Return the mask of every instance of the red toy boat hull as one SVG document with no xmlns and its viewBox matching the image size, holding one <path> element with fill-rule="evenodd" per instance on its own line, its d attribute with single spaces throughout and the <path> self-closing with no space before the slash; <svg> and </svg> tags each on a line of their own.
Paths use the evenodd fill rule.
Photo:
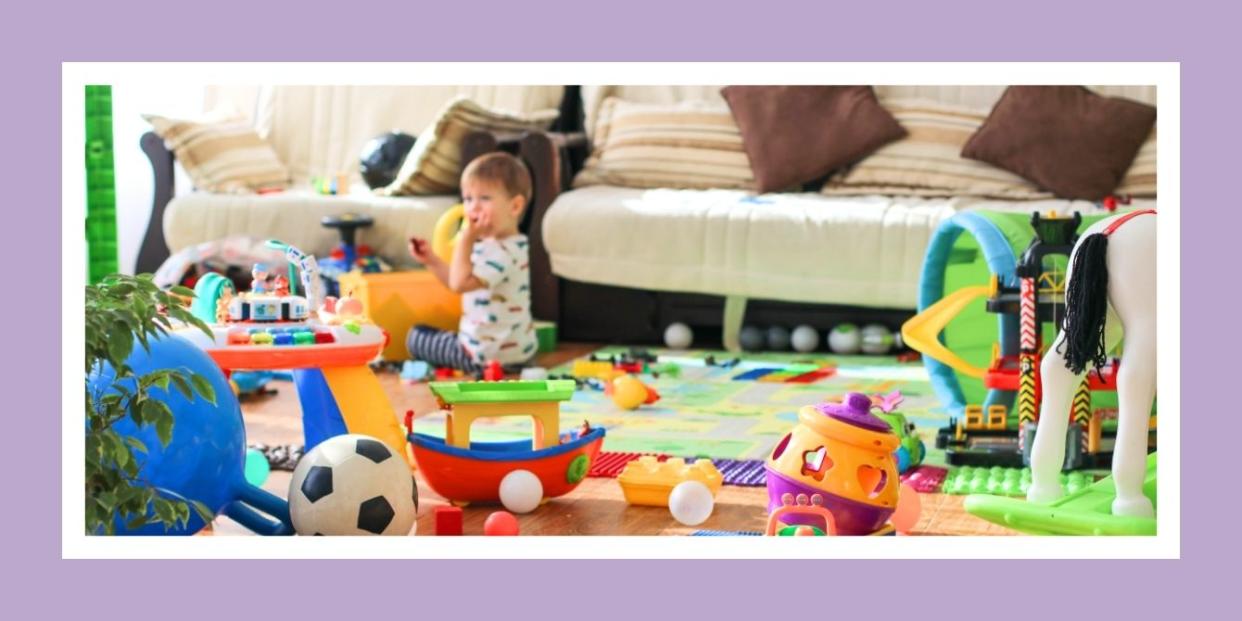
<svg viewBox="0 0 1242 621">
<path fill-rule="evenodd" d="M 558 497 L 572 491 L 579 485 L 601 450 L 604 434 L 604 428 L 596 428 L 584 435 L 551 448 L 531 452 L 529 440 L 493 443 L 472 443 L 469 450 L 445 445 L 443 439 L 415 433 L 409 436 L 417 466 L 429 486 L 438 494 L 454 502 L 498 502 L 500 481 L 513 470 L 529 470 L 542 482 L 544 499 Z"/>
</svg>

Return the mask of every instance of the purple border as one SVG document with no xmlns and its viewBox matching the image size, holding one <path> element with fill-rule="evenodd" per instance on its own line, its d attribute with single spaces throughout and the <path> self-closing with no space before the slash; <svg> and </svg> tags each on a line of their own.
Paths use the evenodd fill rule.
<svg viewBox="0 0 1242 621">
<path fill-rule="evenodd" d="M 152 3 L 135 17 L 106 2 L 68 11 L 50 5 L 24 4 L 5 35 L 7 144 L 0 151 L 10 181 L 6 203 L 25 233 L 10 236 L 9 254 L 41 274 L 56 268 L 62 213 L 55 187 L 61 174 L 59 62 L 75 60 L 507 60 L 640 61 L 951 60 L 1172 60 L 1182 62 L 1182 164 L 1183 290 L 1203 303 L 1182 304 L 1185 339 L 1182 410 L 1194 413 L 1183 434 L 1182 562 L 908 562 L 528 562 L 351 562 L 349 567 L 321 562 L 60 562 L 59 408 L 60 380 L 59 319 L 54 312 L 21 314 L 24 329 L 6 334 L 8 352 L 22 352 L 22 373 L 10 366 L 6 394 L 17 399 L 7 413 L 20 434 L 9 434 L 5 564 L 22 568 L 6 580 L 13 588 L 4 608 L 78 617 L 172 615 L 195 618 L 253 614 L 345 618 L 376 608 L 414 617 L 454 613 L 476 619 L 487 609 L 513 610 L 523 617 L 565 610 L 575 616 L 668 618 L 682 610 L 702 619 L 717 608 L 729 619 L 821 613 L 834 619 L 926 614 L 1031 616 L 1035 611 L 1081 619 L 1091 610 L 1141 613 L 1141 618 L 1187 613 L 1228 596 L 1227 565 L 1215 561 L 1237 536 L 1228 521 L 1239 509 L 1226 446 L 1211 434 L 1236 429 L 1224 366 L 1208 365 L 1228 337 L 1238 296 L 1231 271 L 1202 269 L 1231 252 L 1240 208 L 1221 184 L 1238 176 L 1237 146 L 1220 139 L 1237 112 L 1237 16 L 1183 2 L 1156 8 L 1128 2 L 1115 7 L 1057 0 L 1009 5 L 993 1 L 921 3 L 908 9 L 811 3 L 781 11 L 783 2 L 750 3 L 740 12 L 721 3 L 695 8 L 670 1 L 629 0 L 593 17 L 596 3 L 568 2 L 558 11 L 510 1 L 487 11 L 479 1 L 470 6 L 369 2 L 357 13 L 348 5 L 310 0 L 291 5 L 227 1 L 200 4 Z M 60 300 L 59 278 L 27 278 L 21 286 L 42 300 Z M 786 595 L 832 594 L 828 610 L 805 610 Z M 1057 581 L 1046 598 L 1034 583 L 1042 578 Z M 140 578 L 144 594 L 120 600 L 115 594 L 133 591 Z M 949 4 L 966 5 L 960 15 Z"/>
</svg>

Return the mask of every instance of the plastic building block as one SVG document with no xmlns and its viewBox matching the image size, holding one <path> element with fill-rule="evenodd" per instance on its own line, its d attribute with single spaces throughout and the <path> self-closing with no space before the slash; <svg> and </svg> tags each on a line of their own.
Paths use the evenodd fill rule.
<svg viewBox="0 0 1242 621">
<path fill-rule="evenodd" d="M 667 506 L 671 492 L 677 484 L 690 480 L 698 481 L 706 485 L 715 497 L 723 483 L 723 478 L 710 459 L 700 459 L 689 465 L 683 458 L 670 458 L 662 462 L 654 456 L 642 456 L 628 464 L 617 478 L 627 502 L 634 505 Z"/>
<path fill-rule="evenodd" d="M 453 506 L 441 506 L 436 508 L 434 513 L 435 523 L 435 536 L 459 536 L 463 535 L 463 516 L 461 508 Z"/>
<path fill-rule="evenodd" d="M 537 342 L 537 353 L 549 353 L 556 350 L 558 337 L 557 323 L 546 321 L 534 321 L 533 326 L 535 331 Z"/>
<path fill-rule="evenodd" d="M 504 379 L 504 372 L 499 362 L 500 361 L 492 360 L 487 365 L 483 373 L 483 380 L 488 381 L 499 381 Z"/>
<path fill-rule="evenodd" d="M 989 494 L 1007 496 L 1024 496 L 1030 484 L 1031 474 L 1029 469 L 1008 468 L 996 466 L 990 468 L 962 466 L 951 470 L 946 475 L 942 488 L 942 493 L 958 495 L 967 494 Z M 1061 474 L 1061 482 L 1067 493 L 1075 494 L 1093 482 L 1091 476 L 1081 470 Z"/>
<path fill-rule="evenodd" d="M 423 361 L 412 360 L 408 360 L 403 362 L 400 374 L 400 378 L 404 381 L 409 382 L 417 382 L 425 380 L 432 372 L 430 365 Z"/>
<path fill-rule="evenodd" d="M 1110 510 L 1115 495 L 1115 484 L 1111 475 L 1047 505 L 1034 504 L 1018 499 L 984 495 L 972 495 L 966 498 L 963 505 L 967 512 L 987 520 L 1025 533 L 1041 535 L 1119 535 L 1123 536 L 1156 535 L 1157 519 L 1113 515 Z M 1157 466 L 1156 453 L 1148 455 L 1146 476 L 1143 487 L 1144 494 L 1155 503 L 1157 499 Z"/>
</svg>

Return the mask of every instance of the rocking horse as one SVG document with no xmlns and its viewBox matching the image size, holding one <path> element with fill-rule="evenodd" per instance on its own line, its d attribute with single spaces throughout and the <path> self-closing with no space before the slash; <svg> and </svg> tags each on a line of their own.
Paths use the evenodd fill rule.
<svg viewBox="0 0 1242 621">
<path fill-rule="evenodd" d="M 1113 515 L 1154 518 L 1153 503 L 1142 492 L 1146 473 L 1148 420 L 1156 388 L 1156 210 L 1140 210 L 1105 219 L 1089 227 L 1074 247 L 1067 276 L 1066 311 L 1064 326 L 1041 362 L 1042 412 L 1068 412 L 1075 389 L 1087 373 L 1101 369 L 1124 335 L 1125 341 L 1117 376 L 1118 426 L 1112 464 L 1116 493 L 1111 508 Z M 1032 480 L 1026 499 L 1036 503 L 1049 503 L 1063 496 L 1059 475 L 1064 459 L 1068 416 L 1042 416 L 1030 454 Z"/>
</svg>

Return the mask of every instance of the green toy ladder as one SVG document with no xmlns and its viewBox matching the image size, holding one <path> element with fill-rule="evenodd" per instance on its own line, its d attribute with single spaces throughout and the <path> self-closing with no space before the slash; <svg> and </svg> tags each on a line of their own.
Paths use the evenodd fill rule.
<svg viewBox="0 0 1242 621">
<path fill-rule="evenodd" d="M 87 85 L 85 89 L 85 108 L 86 136 L 85 153 L 87 201 L 86 220 L 87 262 L 88 282 L 95 283 L 107 275 L 118 271 L 118 255 L 112 125 L 112 105 L 111 86 Z"/>
</svg>

